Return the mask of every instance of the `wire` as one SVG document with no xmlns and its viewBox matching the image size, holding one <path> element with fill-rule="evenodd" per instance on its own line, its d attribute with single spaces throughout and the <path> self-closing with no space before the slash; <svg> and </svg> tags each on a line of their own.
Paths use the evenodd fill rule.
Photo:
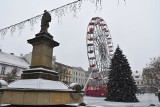
<svg viewBox="0 0 160 107">
<path fill-rule="evenodd" d="M 10 29 L 12 27 L 19 25 L 19 24 L 27 22 L 38 17 L 40 17 L 44 14 L 39 14 L 41 15 L 38 15 L 29 19 L 27 19 L 16 24 L 14 24 L 10 26 L 6 27 L 2 29 L 0 29 L 0 32 L 6 29 Z M 73 2 L 72 2 L 57 8 L 53 9 L 50 11 L 48 11 L 49 13 L 59 9 L 67 6 L 81 1 L 83 0 L 78 0 Z"/>
<path fill-rule="evenodd" d="M 39 20 L 41 16 L 42 17 L 43 14 L 39 14 L 41 15 L 38 15 L 34 17 L 30 18 L 20 22 L 4 28 L 2 29 L 0 29 L 0 33 L 3 39 L 5 34 L 6 35 L 8 30 L 10 30 L 12 36 L 13 34 L 16 30 L 17 26 L 19 31 L 20 31 L 19 33 L 20 35 L 23 29 L 24 29 L 25 23 L 30 22 L 31 28 L 32 30 L 35 23 L 36 25 L 38 18 Z M 72 2 L 57 8 L 53 9 L 47 12 L 52 13 L 53 11 L 58 18 L 58 23 L 59 21 L 59 19 L 62 18 L 63 14 L 64 16 L 66 12 L 67 14 L 68 8 L 69 6 L 70 12 L 72 11 L 75 18 L 77 10 L 78 9 L 82 8 L 81 7 L 82 1 L 87 1 L 85 0 L 76 0 L 78 1 L 74 1 Z M 101 8 L 101 1 L 103 0 L 87 0 L 91 2 L 91 3 L 95 3 L 96 8 L 97 10 L 98 6 L 99 4 Z M 76 3 L 80 2 L 79 3 L 79 4 Z"/>
</svg>

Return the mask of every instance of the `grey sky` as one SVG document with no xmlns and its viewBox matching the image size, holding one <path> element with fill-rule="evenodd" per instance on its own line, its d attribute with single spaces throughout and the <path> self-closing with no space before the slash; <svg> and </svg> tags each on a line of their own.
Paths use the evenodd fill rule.
<svg viewBox="0 0 160 107">
<path fill-rule="evenodd" d="M 62 19 L 59 24 L 57 18 L 52 15 L 52 21 L 50 24 L 49 33 L 53 35 L 56 41 L 60 42 L 60 46 L 54 49 L 54 54 L 56 57 L 58 62 L 60 62 L 70 66 L 80 66 L 86 70 L 87 70 L 89 64 L 87 58 L 86 37 L 87 27 L 92 17 L 100 17 L 104 19 L 110 30 L 112 36 L 112 40 L 114 45 L 114 50 L 118 44 L 123 51 L 127 58 L 130 64 L 132 70 L 137 70 L 141 71 L 150 60 L 149 59 L 160 55 L 160 19 L 160 0 L 126 0 L 126 5 L 123 0 L 119 0 L 119 4 L 117 6 L 118 0 L 102 0 L 102 11 L 96 11 L 94 4 L 91 4 L 90 1 L 87 1 L 82 4 L 81 10 L 77 12 L 76 17 L 73 17 L 73 13 L 68 12 Z M 44 10 L 51 10 L 73 1 L 75 0 L 47 0 L 43 1 L 37 0 L 13 0 L 15 1 L 7 0 L 1 0 L 0 7 L 1 12 L 0 17 L 0 29 L 11 25 L 35 16 L 43 13 Z M 0 38 L 0 47 L 4 52 L 13 53 L 17 55 L 21 54 L 26 54 L 32 51 L 32 46 L 27 43 L 27 39 L 30 39 L 34 37 L 36 33 L 38 33 L 40 29 L 40 23 L 37 23 L 34 28 L 31 32 L 29 24 L 26 24 L 25 28 L 20 35 L 18 30 L 11 36 L 9 31 L 6 36 Z"/>
</svg>

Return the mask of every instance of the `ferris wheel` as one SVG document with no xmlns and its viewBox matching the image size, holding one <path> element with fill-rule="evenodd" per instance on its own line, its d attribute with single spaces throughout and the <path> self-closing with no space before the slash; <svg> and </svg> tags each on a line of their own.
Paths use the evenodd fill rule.
<svg viewBox="0 0 160 107">
<path fill-rule="evenodd" d="M 108 27 L 103 19 L 99 17 L 93 17 L 89 23 L 87 29 L 86 43 L 87 47 L 87 51 L 89 63 L 90 68 L 95 72 L 102 72 L 106 71 L 109 67 L 110 65 L 110 61 L 113 55 L 113 45 L 111 35 L 109 30 Z"/>
</svg>

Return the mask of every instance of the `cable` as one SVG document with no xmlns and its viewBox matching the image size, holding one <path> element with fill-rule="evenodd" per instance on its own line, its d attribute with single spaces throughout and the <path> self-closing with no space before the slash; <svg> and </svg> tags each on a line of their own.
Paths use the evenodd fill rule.
<svg viewBox="0 0 160 107">
<path fill-rule="evenodd" d="M 42 17 L 43 14 L 39 14 L 41 15 L 38 15 L 34 17 L 30 18 L 20 22 L 4 28 L 2 29 L 0 29 L 1 36 L 4 36 L 10 28 L 10 30 L 13 35 L 13 32 L 15 32 L 17 26 L 19 30 L 22 30 L 24 28 L 24 24 L 27 22 L 30 22 L 31 26 L 34 27 L 32 26 L 36 23 L 36 19 L 37 20 L 41 17 Z M 55 12 L 55 13 L 58 17 L 62 17 L 62 14 L 63 16 L 65 12 L 63 11 L 65 11 L 64 8 L 67 8 L 69 5 L 70 10 L 74 12 L 75 15 L 77 8 L 77 3 L 80 3 L 78 8 L 82 7 L 81 6 L 81 4 L 83 0 L 76 0 L 78 1 L 74 1 L 72 2 L 57 8 L 53 9 L 47 12 L 51 13 L 54 12 Z M 90 0 L 91 2 L 96 4 L 96 8 L 98 3 L 101 5 L 101 0 Z"/>
</svg>

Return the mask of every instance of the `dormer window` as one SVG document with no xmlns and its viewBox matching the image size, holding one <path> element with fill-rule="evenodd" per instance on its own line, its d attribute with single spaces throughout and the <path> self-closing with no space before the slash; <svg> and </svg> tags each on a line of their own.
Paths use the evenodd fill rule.
<svg viewBox="0 0 160 107">
<path fill-rule="evenodd" d="M 138 74 L 136 77 L 135 75 L 135 78 L 139 78 Z"/>
</svg>

